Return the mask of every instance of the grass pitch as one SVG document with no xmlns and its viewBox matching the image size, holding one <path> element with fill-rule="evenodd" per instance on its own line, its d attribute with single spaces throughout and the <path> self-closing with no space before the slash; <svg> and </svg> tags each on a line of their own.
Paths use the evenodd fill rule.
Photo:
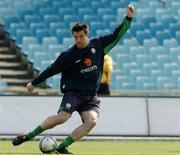
<svg viewBox="0 0 180 155">
<path fill-rule="evenodd" d="M 73 144 L 73 145 L 69 147 L 70 151 L 74 153 L 74 155 L 180 155 L 180 142 L 176 141 L 80 141 Z M 38 155 L 43 154 L 39 151 L 38 142 L 36 141 L 27 142 L 21 145 L 16 147 L 12 146 L 11 141 L 0 141 L 0 155 Z"/>
</svg>

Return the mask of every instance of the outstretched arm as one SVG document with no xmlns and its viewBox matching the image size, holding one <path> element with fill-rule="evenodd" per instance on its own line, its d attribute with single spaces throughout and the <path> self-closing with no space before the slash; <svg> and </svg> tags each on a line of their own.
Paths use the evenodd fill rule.
<svg viewBox="0 0 180 155">
<path fill-rule="evenodd" d="M 114 32 L 108 35 L 106 35 L 99 38 L 103 40 L 102 41 L 104 49 L 104 54 L 107 54 L 118 42 L 125 34 L 129 28 L 132 20 L 133 15 L 134 17 L 134 12 L 135 10 L 133 5 L 131 4 L 129 4 L 127 10 L 127 15 L 124 19 L 124 20 L 121 25 L 116 28 Z"/>
<path fill-rule="evenodd" d="M 68 63 L 69 61 L 69 55 L 66 53 L 61 53 L 59 57 L 55 60 L 55 62 L 48 67 L 37 77 L 32 81 L 27 84 L 26 87 L 28 91 L 29 92 L 33 92 L 34 89 L 36 85 L 37 85 L 44 81 L 48 78 L 52 76 L 61 72 L 68 67 L 70 63 Z"/>
</svg>

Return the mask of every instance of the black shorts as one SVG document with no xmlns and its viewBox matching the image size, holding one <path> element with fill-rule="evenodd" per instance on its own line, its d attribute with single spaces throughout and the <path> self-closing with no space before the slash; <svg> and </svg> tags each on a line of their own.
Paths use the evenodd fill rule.
<svg viewBox="0 0 180 155">
<path fill-rule="evenodd" d="M 69 91 L 65 93 L 64 94 L 64 95 L 62 99 L 62 102 L 58 111 L 58 113 L 62 111 L 63 111 L 67 112 L 71 114 L 75 111 L 79 112 L 80 113 L 84 111 L 94 110 L 95 111 L 98 113 L 99 113 L 100 104 L 100 100 L 98 100 L 97 95 L 87 95 L 81 94 L 75 91 Z"/>
</svg>

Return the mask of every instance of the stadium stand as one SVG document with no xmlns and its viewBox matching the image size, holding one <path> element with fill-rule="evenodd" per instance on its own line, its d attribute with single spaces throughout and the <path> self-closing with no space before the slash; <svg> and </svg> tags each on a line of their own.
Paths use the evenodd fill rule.
<svg viewBox="0 0 180 155">
<path fill-rule="evenodd" d="M 28 58 L 33 64 L 33 68 L 40 70 L 46 67 L 66 48 L 73 44 L 73 41 L 69 29 L 73 22 L 80 21 L 87 22 L 90 26 L 90 36 L 92 37 L 110 33 L 122 20 L 124 16 L 126 7 L 130 1 L 136 6 L 136 14 L 130 29 L 120 42 L 110 53 L 114 61 L 114 70 L 112 74 L 111 90 L 161 90 L 163 89 L 176 90 L 180 89 L 180 78 L 179 74 L 180 68 L 180 0 L 167 0 L 165 7 L 158 0 L 146 0 L 142 1 L 136 0 L 132 1 L 128 0 L 102 0 L 98 1 L 94 0 L 91 1 L 85 0 L 80 1 L 76 0 L 72 1 L 68 0 L 44 0 L 40 1 L 32 0 L 17 1 L 11 0 L 4 0 L 0 2 L 0 21 L 4 28 L 9 34 L 11 38 L 15 40 L 16 44 L 21 48 L 22 53 L 26 54 Z M 47 81 L 50 86 L 57 89 L 57 76 Z"/>
</svg>

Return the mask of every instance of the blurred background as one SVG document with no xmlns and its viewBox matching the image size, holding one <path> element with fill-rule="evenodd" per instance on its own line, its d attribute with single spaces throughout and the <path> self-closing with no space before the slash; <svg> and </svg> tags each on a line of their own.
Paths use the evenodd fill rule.
<svg viewBox="0 0 180 155">
<path fill-rule="evenodd" d="M 180 1 L 178 0 L 88 0 L 1 0 L 0 3 L 0 88 L 0 94 L 5 95 L 27 95 L 25 85 L 44 69 L 54 61 L 61 52 L 73 44 L 73 39 L 70 32 L 70 26 L 75 22 L 80 21 L 88 23 L 90 27 L 90 37 L 93 37 L 110 33 L 121 23 L 126 13 L 126 8 L 130 2 L 135 5 L 136 10 L 134 19 L 130 28 L 125 36 L 121 40 L 112 50 L 109 54 L 113 59 L 113 68 L 112 77 L 110 85 L 111 91 L 111 95 L 124 96 L 180 96 Z M 34 95 L 59 95 L 59 80 L 60 74 L 50 78 L 44 83 L 39 86 L 34 93 Z"/>
</svg>

